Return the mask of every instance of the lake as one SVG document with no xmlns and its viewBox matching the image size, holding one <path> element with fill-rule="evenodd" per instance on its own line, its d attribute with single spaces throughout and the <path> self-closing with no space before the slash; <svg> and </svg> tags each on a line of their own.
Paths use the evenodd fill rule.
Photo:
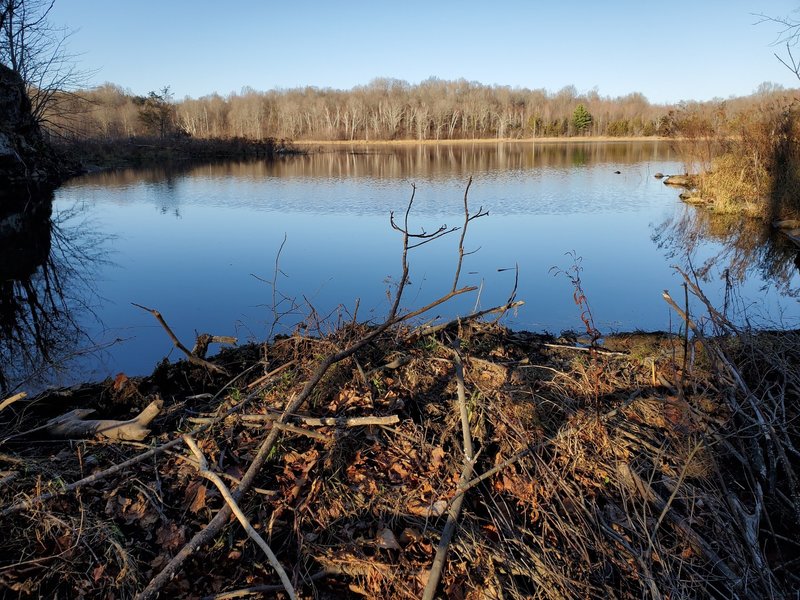
<svg viewBox="0 0 800 600">
<path fill-rule="evenodd" d="M 390 212 L 402 215 L 416 186 L 411 228 L 434 231 L 441 225 L 460 226 L 463 220 L 463 196 L 470 176 L 469 208 L 484 208 L 490 215 L 471 221 L 467 235 L 461 283 L 479 286 L 480 291 L 437 309 L 430 317 L 442 319 L 505 303 L 514 286 L 516 266 L 519 270 L 517 297 L 526 304 L 505 319 L 512 328 L 554 332 L 583 329 L 571 281 L 564 273 L 577 263 L 596 326 L 603 334 L 636 329 L 678 331 L 680 324 L 661 297 L 665 289 L 682 302 L 682 280 L 671 265 L 700 269 L 708 298 L 741 321 L 763 326 L 796 327 L 798 319 L 796 249 L 762 225 L 701 212 L 678 201 L 678 189 L 664 185 L 654 173 L 683 173 L 683 165 L 670 145 L 664 142 L 574 143 L 562 144 L 521 143 L 328 147 L 270 162 L 247 162 L 96 173 L 72 180 L 55 192 L 53 207 L 54 231 L 47 277 L 58 277 L 59 344 L 50 360 L 73 357 L 58 376 L 46 375 L 51 382 L 67 383 L 124 372 L 129 375 L 149 373 L 163 357 L 182 358 L 153 316 L 131 303 L 157 309 L 188 347 L 198 332 L 236 336 L 242 342 L 290 332 L 312 310 L 323 331 L 352 315 L 358 299 L 358 320 L 379 321 L 389 308 L 387 296 L 400 274 L 401 238 L 389 225 Z M 457 232 L 410 252 L 411 284 L 404 294 L 406 309 L 418 307 L 450 290 L 457 257 Z"/>
</svg>

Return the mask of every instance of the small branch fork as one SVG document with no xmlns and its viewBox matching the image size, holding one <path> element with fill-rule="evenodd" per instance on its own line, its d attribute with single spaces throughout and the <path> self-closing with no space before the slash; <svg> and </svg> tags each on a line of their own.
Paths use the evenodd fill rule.
<svg viewBox="0 0 800 600">
<path fill-rule="evenodd" d="M 243 512 L 220 477 L 209 469 L 206 459 L 194 439 L 190 435 L 186 435 L 182 438 L 196 458 L 198 462 L 197 466 L 199 474 L 210 481 L 217 487 L 224 499 L 247 533 L 265 553 L 269 562 L 278 574 L 284 589 L 292 600 L 296 600 L 297 596 L 288 575 L 267 543 L 252 526 L 248 518 Z"/>
<path fill-rule="evenodd" d="M 461 229 L 461 233 L 458 246 L 458 252 L 459 256 L 455 272 L 452 291 L 456 290 L 459 282 L 460 274 L 463 262 L 463 258 L 468 255 L 473 254 L 479 250 L 479 248 L 469 252 L 465 252 L 464 247 L 464 243 L 469 223 L 476 219 L 484 216 L 488 216 L 488 211 L 484 211 L 481 205 L 476 213 L 471 215 L 469 211 L 468 202 L 468 195 L 472 182 L 472 177 L 470 177 L 465 190 L 463 199 L 464 211 L 464 221 Z"/>
<path fill-rule="evenodd" d="M 132 305 L 152 314 L 162 326 L 176 347 L 187 356 L 190 363 L 205 367 L 208 370 L 219 374 L 228 375 L 228 373 L 222 368 L 189 351 L 187 347 L 183 345 L 168 325 L 159 311 L 155 309 L 149 308 L 139 304 L 131 302 Z"/>
</svg>

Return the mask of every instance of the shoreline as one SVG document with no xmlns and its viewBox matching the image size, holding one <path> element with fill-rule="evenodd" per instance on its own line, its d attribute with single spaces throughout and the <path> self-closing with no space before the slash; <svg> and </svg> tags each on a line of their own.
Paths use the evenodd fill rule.
<svg viewBox="0 0 800 600">
<path fill-rule="evenodd" d="M 209 595 L 257 584 L 257 590 L 275 593 L 278 577 L 265 569 L 255 580 L 248 566 L 261 557 L 239 528 L 224 533 L 226 502 L 199 480 L 204 463 L 189 463 L 181 443 L 194 443 L 247 503 L 236 507 L 259 525 L 275 514 L 268 530 L 282 564 L 309 564 L 315 578 L 293 583 L 302 597 L 317 589 L 330 598 L 370 581 L 363 597 L 396 597 L 406 589 L 400 583 L 429 572 L 441 543 L 439 530 L 456 498 L 465 497 L 460 550 L 482 557 L 470 573 L 463 562 L 452 561 L 441 584 L 446 589 L 458 580 L 472 593 L 494 585 L 513 592 L 517 579 L 493 580 L 491 556 L 503 556 L 504 563 L 526 573 L 525 556 L 509 552 L 503 540 L 525 530 L 521 546 L 534 556 L 547 556 L 554 548 L 564 555 L 577 544 L 594 552 L 627 597 L 645 596 L 647 585 L 608 521 L 623 525 L 632 547 L 654 544 L 657 553 L 641 559 L 661 590 L 677 586 L 673 569 L 656 570 L 663 563 L 678 567 L 701 585 L 713 573 L 714 590 L 731 597 L 744 575 L 758 569 L 767 574 L 750 585 L 757 596 L 791 590 L 792 581 L 774 555 L 797 561 L 797 547 L 784 542 L 792 537 L 791 481 L 775 464 L 761 461 L 761 447 L 776 454 L 797 441 L 796 411 L 787 401 L 785 416 L 771 418 L 775 437 L 755 430 L 751 423 L 762 410 L 780 416 L 769 379 L 787 380 L 787 396 L 798 392 L 790 361 L 800 353 L 799 333 L 749 333 L 691 340 L 675 334 L 626 334 L 609 338 L 603 348 L 578 346 L 575 340 L 510 330 L 500 325 L 471 320 L 425 331 L 397 327 L 382 330 L 354 323 L 315 339 L 293 335 L 264 346 L 254 343 L 209 358 L 160 363 L 148 378 L 122 374 L 101 383 L 51 391 L 29 401 L 23 398 L 5 400 L 5 415 L 16 416 L 7 433 L 0 522 L 9 531 L 1 558 L 10 582 L 24 581 L 33 596 L 52 597 L 58 591 L 92 590 L 86 597 L 132 596 L 144 588 L 181 596 L 188 589 Z M 764 512 L 777 526 L 757 531 L 761 545 L 777 551 L 753 556 L 752 543 L 740 532 L 749 515 L 734 508 L 752 500 L 750 488 L 733 484 L 747 479 L 756 467 L 776 481 L 762 493 Z M 553 578 L 565 577 L 588 594 L 598 583 L 580 560 L 558 561 L 545 566 Z M 75 532 L 90 530 L 100 533 L 85 538 L 89 552 L 70 555 L 60 550 L 59 539 L 75 545 Z M 48 560 L 48 569 L 18 570 L 25 556 Z M 643 510 L 668 516 L 658 528 L 640 517 Z M 487 519 L 481 506 L 501 506 L 504 521 Z M 718 356 L 728 370 L 720 374 L 710 361 Z M 112 547 L 119 561 L 99 560 Z M 799 467 L 793 455 L 783 454 L 786 466 Z M 474 456 L 466 476 L 461 456 Z M 169 576 L 173 557 L 179 557 L 174 578 Z M 222 566 L 209 578 L 206 564 Z M 553 502 L 552 497 L 578 498 L 575 502 Z M 99 420 L 83 420 L 93 408 Z"/>
<path fill-rule="evenodd" d="M 622 137 L 600 136 L 589 136 L 585 137 L 545 137 L 523 138 L 470 138 L 466 139 L 384 140 L 292 140 L 287 142 L 296 147 L 305 146 L 406 146 L 423 145 L 427 146 L 446 145 L 464 145 L 475 144 L 479 145 L 500 144 L 532 144 L 543 143 L 547 144 L 564 143 L 598 143 L 667 142 L 676 141 L 675 139 L 661 136 L 628 136 Z"/>
</svg>

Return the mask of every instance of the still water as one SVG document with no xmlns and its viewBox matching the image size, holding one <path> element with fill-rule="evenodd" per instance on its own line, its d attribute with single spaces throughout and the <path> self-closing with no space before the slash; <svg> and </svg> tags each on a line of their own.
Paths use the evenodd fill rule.
<svg viewBox="0 0 800 600">
<path fill-rule="evenodd" d="M 653 174 L 684 171 L 676 153 L 665 143 L 525 144 L 322 148 L 307 155 L 285 157 L 273 163 L 254 162 L 98 173 L 71 181 L 55 192 L 53 214 L 63 240 L 62 277 L 69 320 L 77 326 L 62 354 L 85 349 L 59 377 L 60 383 L 124 372 L 130 375 L 148 373 L 162 357 L 181 358 L 152 316 L 131 303 L 157 309 L 188 347 L 200 331 L 254 341 L 289 331 L 313 309 L 318 320 L 329 324 L 351 316 L 358 300 L 358 320 L 380 320 L 390 306 L 387 297 L 400 273 L 401 237 L 390 228 L 389 213 L 402 214 L 416 186 L 410 221 L 412 229 L 436 230 L 440 225 L 459 226 L 463 220 L 463 195 L 470 176 L 469 206 L 476 212 L 480 206 L 490 214 L 470 223 L 464 249 L 475 252 L 465 258 L 461 283 L 478 286 L 481 291 L 440 308 L 429 317 L 445 318 L 504 303 L 513 289 L 516 265 L 519 270 L 517 297 L 526 304 L 505 320 L 513 328 L 554 332 L 583 329 L 571 281 L 561 273 L 579 262 L 581 279 L 598 329 L 604 333 L 628 330 L 678 330 L 679 324 L 660 295 L 666 289 L 682 300 L 681 280 L 671 265 L 693 266 L 704 273 L 703 287 L 712 301 L 753 324 L 794 327 L 798 321 L 796 250 L 761 226 L 711 216 L 679 203 L 678 190 L 664 185 Z M 458 233 L 410 252 L 411 284 L 404 295 L 406 309 L 418 307 L 450 290 L 457 257 Z"/>
</svg>

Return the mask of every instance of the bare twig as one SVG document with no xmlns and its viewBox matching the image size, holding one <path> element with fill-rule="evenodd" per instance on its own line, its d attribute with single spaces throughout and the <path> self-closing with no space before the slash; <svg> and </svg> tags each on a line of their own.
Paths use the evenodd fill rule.
<svg viewBox="0 0 800 600">
<path fill-rule="evenodd" d="M 620 357 L 629 359 L 630 355 L 626 353 L 609 350 L 600 346 L 594 348 L 583 346 L 575 346 L 563 344 L 547 343 L 541 343 L 542 346 L 554 349 L 594 353 L 595 352 L 602 355 Z"/>
<path fill-rule="evenodd" d="M 488 211 L 484 212 L 480 206 L 478 211 L 475 215 L 470 215 L 468 204 L 468 195 L 472 182 L 472 177 L 470 177 L 465 190 L 463 199 L 464 209 L 464 222 L 461 228 L 461 233 L 458 246 L 458 258 L 452 288 L 453 292 L 457 289 L 464 256 L 471 253 L 465 253 L 464 244 L 469 222 L 477 218 L 488 215 Z"/>
<path fill-rule="evenodd" d="M 463 365 L 459 351 L 460 341 L 458 337 L 454 341 L 454 362 L 458 396 L 458 407 L 461 421 L 464 457 L 464 463 L 460 477 L 459 484 L 460 488 L 466 485 L 470 478 L 474 467 L 474 451 L 470 427 L 468 410 L 465 391 Z M 423 600 L 433 600 L 439 583 L 451 541 L 455 532 L 463 503 L 466 495 L 462 493 L 452 503 L 448 511 L 448 515 L 423 594 Z"/>
<path fill-rule="evenodd" d="M 252 587 L 206 596 L 200 600 L 232 600 L 258 594 L 262 595 L 266 593 L 280 592 L 284 589 L 282 585 L 257 585 Z M 328 571 L 320 571 L 309 576 L 305 581 L 311 582 L 323 579 L 329 575 Z"/>
<path fill-rule="evenodd" d="M 208 468 L 208 464 L 203 454 L 191 436 L 185 435 L 183 439 L 198 461 L 198 471 L 201 476 L 209 480 L 215 485 L 238 520 L 247 533 L 256 543 L 266 555 L 269 562 L 278 575 L 284 588 L 291 600 L 296 600 L 297 596 L 289 578 L 273 551 L 260 535 L 256 532 L 222 480 Z"/>
<path fill-rule="evenodd" d="M 514 301 L 503 305 L 475 312 L 465 316 L 457 318 L 447 322 L 434 325 L 425 325 L 412 332 L 409 337 L 413 338 L 430 335 L 449 328 L 461 323 L 476 320 L 488 314 L 492 314 L 499 313 L 501 316 L 509 311 L 524 305 L 525 301 Z"/>
<path fill-rule="evenodd" d="M 184 346 L 177 337 L 166 322 L 160 312 L 155 309 L 149 308 L 136 303 L 130 304 L 150 313 L 154 316 L 164 329 L 176 347 L 187 356 L 189 362 L 202 366 L 211 371 L 217 373 L 229 375 L 224 369 L 200 357 L 195 355 Z"/>
</svg>

